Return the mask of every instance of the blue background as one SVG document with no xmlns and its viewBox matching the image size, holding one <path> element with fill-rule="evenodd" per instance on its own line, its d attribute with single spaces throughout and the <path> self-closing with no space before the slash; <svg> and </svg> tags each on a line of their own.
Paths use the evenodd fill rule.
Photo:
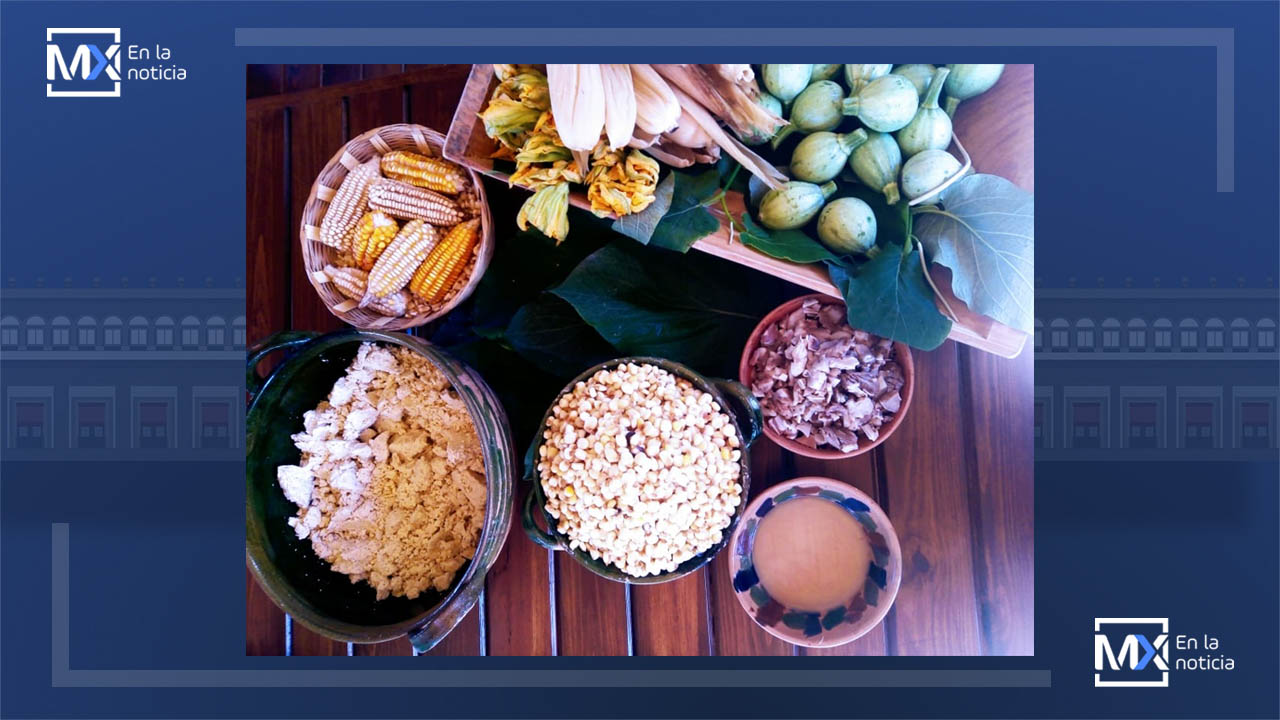
<svg viewBox="0 0 1280 720">
<path fill-rule="evenodd" d="M 221 288 L 244 275 L 244 64 L 527 60 L 764 61 L 827 59 L 850 50 L 811 48 L 643 48 L 646 37 L 619 30 L 620 49 L 235 48 L 236 26 L 666 26 L 743 26 L 1168 27 L 1232 27 L 1236 45 L 1236 191 L 1215 193 L 1214 60 L 1212 48 L 943 48 L 860 52 L 1037 64 L 1038 274 L 1046 287 L 1065 287 L 1071 278 L 1134 277 L 1135 285 L 1187 276 L 1198 286 L 1212 276 L 1262 287 L 1280 265 L 1277 217 L 1277 5 L 1272 3 L 791 3 L 650 3 L 619 6 L 595 2 L 479 3 L 4 3 L 2 13 L 2 264 L 4 279 L 109 277 L 216 278 Z M 810 667 L 1043 667 L 1053 670 L 1052 689 L 892 690 L 515 690 L 132 690 L 52 688 L 49 669 L 50 523 L 72 523 L 72 669 L 351 667 L 347 658 L 245 658 L 240 464 L 233 463 L 4 463 L 0 491 L 4 593 L 0 608 L 0 715 L 13 716 L 178 716 L 609 715 L 1110 716 L 1280 716 L 1277 700 L 1277 463 L 1038 463 L 1036 467 L 1036 657 L 1000 659 L 803 659 Z M 1093 689 L 1091 619 L 1096 616 L 1170 616 L 1176 632 L 1215 634 L 1238 665 L 1233 672 L 1182 672 L 1167 691 Z M 186 81 L 126 81 L 120 100 L 44 98 L 44 27 L 121 26 L 125 44 L 166 45 L 189 74 Z M 359 667 L 564 667 L 587 667 L 585 659 L 374 658 Z M 634 658 L 589 662 L 594 667 L 777 667 L 800 662 L 765 658 L 674 660 Z M 238 369 L 229 368 L 223 384 L 239 383 Z"/>
</svg>

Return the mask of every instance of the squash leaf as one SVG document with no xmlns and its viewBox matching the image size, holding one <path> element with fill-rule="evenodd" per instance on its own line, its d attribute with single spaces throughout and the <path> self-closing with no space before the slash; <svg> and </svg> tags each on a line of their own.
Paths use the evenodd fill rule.
<svg viewBox="0 0 1280 720">
<path fill-rule="evenodd" d="M 718 170 L 713 168 L 697 175 L 673 171 L 657 186 L 654 204 L 640 213 L 621 218 L 612 225 L 614 229 L 645 244 L 684 253 L 699 239 L 719 229 L 719 222 L 704 206 L 719 192 L 721 178 Z"/>
<path fill-rule="evenodd" d="M 740 241 L 745 245 L 772 257 L 799 263 L 811 263 L 823 261 L 837 261 L 837 256 L 819 242 L 799 230 L 768 230 L 758 225 L 747 212 L 742 214 L 742 221 L 745 229 L 739 234 Z"/>
<path fill-rule="evenodd" d="M 534 366 L 555 377 L 566 380 L 575 376 L 587 368 L 615 356 L 614 350 L 591 326 L 587 324 L 572 306 L 559 297 L 544 292 L 531 302 L 520 308 L 513 317 L 503 336 L 507 343 Z"/>
<path fill-rule="evenodd" d="M 687 254 L 674 268 L 670 258 L 627 241 L 617 241 L 588 256 L 562 284 L 550 291 L 570 304 L 584 320 L 623 355 L 656 355 L 684 363 L 708 374 L 735 375 L 741 347 L 760 318 L 785 297 L 791 286 L 737 265 L 700 253 Z"/>
<path fill-rule="evenodd" d="M 855 269 L 840 263 L 828 263 L 831 279 L 845 298 L 848 320 L 851 326 L 925 350 L 931 350 L 941 345 L 950 331 L 951 321 L 937 309 L 934 292 L 924 277 L 920 256 L 909 241 L 905 246 L 886 242 L 875 257 L 861 264 Z"/>
<path fill-rule="evenodd" d="M 974 311 L 1017 329 L 1031 333 L 1033 321 L 1034 197 L 1007 180 L 993 175 L 977 174 L 962 179 L 939 194 L 942 208 L 925 205 L 915 208 L 914 231 L 928 252 L 930 260 L 952 269 L 952 291 Z"/>
</svg>

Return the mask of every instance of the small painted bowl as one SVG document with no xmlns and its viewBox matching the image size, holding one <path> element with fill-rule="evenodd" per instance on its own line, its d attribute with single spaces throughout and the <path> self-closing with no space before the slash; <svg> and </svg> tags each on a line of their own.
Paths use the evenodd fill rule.
<svg viewBox="0 0 1280 720">
<path fill-rule="evenodd" d="M 668 572 L 640 577 L 628 574 L 616 566 L 592 557 L 587 550 L 570 547 L 569 538 L 557 529 L 557 521 L 546 510 L 546 497 L 537 469 L 538 452 L 552 412 L 562 396 L 572 391 L 577 383 L 585 381 L 599 371 L 628 363 L 656 366 L 690 382 L 694 387 L 710 394 L 720 406 L 733 420 L 739 434 L 740 466 L 739 480 L 743 500 L 749 496 L 751 463 L 749 448 L 759 436 L 762 420 L 759 404 L 749 390 L 736 381 L 705 377 L 684 365 L 662 358 L 635 356 L 615 359 L 591 367 L 568 383 L 547 410 L 525 457 L 525 478 L 529 488 L 523 507 L 522 523 L 527 535 L 534 543 L 547 549 L 565 551 L 592 573 L 611 580 L 633 584 L 657 584 L 679 579 L 706 565 L 729 541 L 730 535 L 743 514 L 744 502 L 738 505 L 729 526 L 724 529 L 721 541 Z M 544 530 L 536 522 L 539 515 L 548 529 Z"/>
<path fill-rule="evenodd" d="M 894 358 L 902 369 L 904 382 L 901 392 L 901 403 L 898 411 L 884 424 L 880 427 L 877 439 L 869 442 L 860 434 L 859 448 L 846 453 L 834 449 L 812 448 L 792 439 L 786 438 L 770 427 L 766 417 L 763 431 L 766 436 L 784 449 L 796 454 L 817 459 L 830 460 L 844 459 L 863 454 L 886 441 L 901 423 L 909 408 L 913 397 L 915 380 L 913 359 L 909 347 L 901 342 L 894 342 Z M 807 300 L 817 299 L 824 303 L 843 303 L 840 299 L 820 293 L 798 297 L 779 306 L 763 318 L 749 337 L 744 347 L 739 366 L 739 379 L 747 388 L 752 388 L 752 371 L 750 359 L 766 329 L 797 309 Z"/>
<path fill-rule="evenodd" d="M 803 477 L 776 485 L 766 490 L 750 504 L 732 539 L 729 569 L 735 593 L 743 608 L 766 632 L 789 643 L 809 647 L 833 647 L 853 641 L 870 631 L 884 618 L 896 597 L 902 574 L 901 551 L 897 535 L 883 510 L 866 494 L 854 487 L 831 479 L 819 477 Z M 771 598 L 756 574 L 752 559 L 754 539 L 761 520 L 778 505 L 800 497 L 817 497 L 841 506 L 854 516 L 866 532 L 873 552 L 873 559 L 863 589 L 847 603 L 819 613 L 787 608 Z"/>
</svg>

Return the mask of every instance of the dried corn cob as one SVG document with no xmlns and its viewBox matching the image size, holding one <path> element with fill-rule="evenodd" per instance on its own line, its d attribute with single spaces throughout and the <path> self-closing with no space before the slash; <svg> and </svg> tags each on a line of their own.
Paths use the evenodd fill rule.
<svg viewBox="0 0 1280 720">
<path fill-rule="evenodd" d="M 454 201 L 449 198 L 432 191 L 402 182 L 384 178 L 374 182 L 370 188 L 368 201 L 371 208 L 380 210 L 398 218 L 407 219 L 421 219 L 433 225 L 444 227 L 451 226 L 465 219 L 462 212 Z"/>
<path fill-rule="evenodd" d="M 378 259 L 369 274 L 367 294 L 362 302 L 362 306 L 375 297 L 385 297 L 404 288 L 419 267 L 437 245 L 437 233 L 434 227 L 421 220 L 408 222 Z"/>
<path fill-rule="evenodd" d="M 467 218 L 474 218 L 480 216 L 480 207 L 478 194 L 472 189 L 463 192 L 455 198 L 458 207 Z"/>
<path fill-rule="evenodd" d="M 478 237 L 479 219 L 473 219 L 455 225 L 432 251 L 414 274 L 409 284 L 410 292 L 432 303 L 442 301 L 467 264 Z"/>
<path fill-rule="evenodd" d="M 371 270 L 376 260 L 396 236 L 399 228 L 395 220 L 385 213 L 376 210 L 367 213 L 361 218 L 354 231 L 351 244 L 351 250 L 354 262 L 359 268 L 366 271 Z"/>
<path fill-rule="evenodd" d="M 343 295 L 353 300 L 363 300 L 366 295 L 368 272 L 352 267 L 336 267 L 329 264 L 324 271 L 328 278 Z M 407 292 L 402 291 L 381 298 L 375 297 L 366 306 L 380 314 L 397 317 L 405 315 L 409 297 Z"/>
<path fill-rule="evenodd" d="M 348 173 L 330 201 L 321 223 L 319 236 L 322 243 L 341 250 L 348 248 L 349 234 L 359 221 L 368 201 L 368 195 L 371 184 L 379 178 L 378 160 L 374 159 L 355 168 Z"/>
<path fill-rule="evenodd" d="M 408 151 L 393 151 L 383 156 L 381 160 L 382 173 L 386 177 L 449 195 L 456 195 L 466 189 L 468 184 L 466 175 L 458 166 L 445 160 L 431 157 Z"/>
</svg>

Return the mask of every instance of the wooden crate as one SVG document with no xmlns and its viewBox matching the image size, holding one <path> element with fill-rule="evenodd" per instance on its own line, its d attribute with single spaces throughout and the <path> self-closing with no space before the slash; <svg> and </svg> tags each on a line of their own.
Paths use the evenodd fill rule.
<svg viewBox="0 0 1280 720">
<path fill-rule="evenodd" d="M 487 136 L 478 115 L 484 108 L 497 81 L 490 64 L 474 64 L 445 141 L 444 154 L 448 159 L 506 183 L 510 174 L 495 168 L 491 155 L 497 144 Z M 741 264 L 824 294 L 841 297 L 824 267 L 817 264 L 799 264 L 770 257 L 742 244 L 733 235 L 729 221 L 719 207 L 708 207 L 709 211 L 720 220 L 720 229 L 696 242 L 695 249 Z M 949 339 L 1007 358 L 1017 357 L 1024 345 L 1028 334 L 972 312 L 950 292 L 949 271 L 936 265 L 932 274 L 958 318 L 949 335 Z M 1005 134 L 1021 134 L 1012 145 L 1031 153 L 1031 77 L 1025 82 L 1009 82 L 1004 78 L 982 98 L 1010 111 L 1004 113 L 1002 124 Z M 570 203 L 575 207 L 590 211 L 584 186 L 576 186 L 570 194 Z M 726 203 L 731 213 L 739 217 L 745 208 L 740 192 L 727 193 Z M 969 148 L 976 169 L 983 167 L 985 142 Z M 957 122 L 957 134 L 965 138 L 963 115 Z M 1030 163 L 1030 157 L 1014 159 L 1022 165 Z"/>
</svg>

